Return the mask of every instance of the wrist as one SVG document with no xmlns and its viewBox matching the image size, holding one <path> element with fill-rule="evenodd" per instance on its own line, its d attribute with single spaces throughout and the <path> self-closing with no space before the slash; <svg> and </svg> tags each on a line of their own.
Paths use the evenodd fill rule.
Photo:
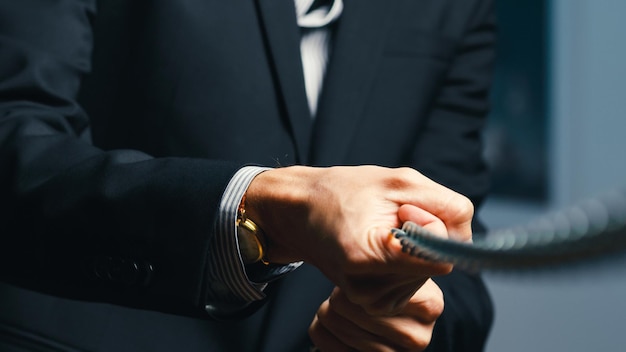
<svg viewBox="0 0 626 352">
<path fill-rule="evenodd" d="M 298 249 L 297 241 L 301 241 L 303 236 L 301 232 L 307 212 L 307 199 L 310 194 L 307 183 L 315 169 L 310 167 L 296 166 L 269 170 L 258 175 L 252 180 L 245 194 L 246 202 L 245 206 L 247 217 L 255 222 L 257 226 L 263 230 L 265 245 L 265 258 L 271 263 L 288 263 L 306 260 L 305 256 Z"/>
</svg>

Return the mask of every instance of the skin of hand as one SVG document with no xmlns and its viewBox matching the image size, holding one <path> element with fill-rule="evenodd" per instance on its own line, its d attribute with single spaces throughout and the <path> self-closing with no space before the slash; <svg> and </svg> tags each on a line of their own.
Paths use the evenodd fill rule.
<svg viewBox="0 0 626 352">
<path fill-rule="evenodd" d="M 404 308 L 399 312 L 391 316 L 376 316 L 368 314 L 361 306 L 350 301 L 342 290 L 336 287 L 329 298 L 320 307 L 309 329 L 309 334 L 313 343 L 318 351 L 378 351 L 382 352 L 415 351 L 423 351 L 430 343 L 436 320 L 442 314 L 444 307 L 443 293 L 434 281 L 427 279 L 412 296 Z M 412 206 L 402 206 L 401 211 L 401 218 L 416 222 L 434 233 L 444 235 L 446 231 L 444 223 L 432 215 Z"/>
<path fill-rule="evenodd" d="M 452 265 L 428 262 L 402 253 L 400 242 L 390 237 L 390 228 L 401 226 L 402 222 L 412 219 L 424 224 L 441 221 L 450 237 L 462 241 L 471 241 L 471 222 L 474 207 L 467 198 L 431 180 L 411 168 L 387 168 L 375 166 L 348 166 L 323 168 L 299 166 L 292 166 L 265 171 L 254 178 L 246 193 L 246 213 L 264 232 L 267 244 L 267 258 L 270 262 L 283 263 L 303 260 L 315 266 L 337 286 L 349 301 L 360 306 L 369 314 L 375 316 L 390 316 L 400 313 L 417 291 L 430 277 L 450 273 Z"/>
<path fill-rule="evenodd" d="M 313 343 L 319 351 L 378 351 L 382 352 L 423 351 L 430 342 L 436 321 L 443 311 L 443 293 L 432 280 L 428 279 L 412 297 L 402 311 L 392 316 L 371 316 L 360 306 L 351 302 L 340 288 L 335 288 L 329 299 L 322 303 L 309 329 L 309 334 Z"/>
</svg>

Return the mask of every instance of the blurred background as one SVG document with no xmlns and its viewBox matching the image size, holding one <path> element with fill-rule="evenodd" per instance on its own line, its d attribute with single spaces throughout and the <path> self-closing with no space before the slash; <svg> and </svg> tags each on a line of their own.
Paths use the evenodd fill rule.
<svg viewBox="0 0 626 352">
<path fill-rule="evenodd" d="M 626 0 L 496 0 L 499 23 L 498 59 L 493 92 L 493 109 L 485 135 L 486 155 L 493 172 L 493 192 L 479 214 L 483 221 L 492 229 L 524 223 L 546 212 L 560 208 L 592 196 L 609 193 L 626 185 Z M 626 351 L 626 259 L 620 259 L 603 264 L 550 272 L 510 274 L 486 273 L 487 283 L 494 299 L 496 310 L 495 324 L 486 352 L 549 351 Z"/>
</svg>

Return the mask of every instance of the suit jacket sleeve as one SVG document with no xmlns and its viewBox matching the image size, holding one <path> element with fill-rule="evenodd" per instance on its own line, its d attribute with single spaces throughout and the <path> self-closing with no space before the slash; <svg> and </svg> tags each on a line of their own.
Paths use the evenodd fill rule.
<svg viewBox="0 0 626 352">
<path fill-rule="evenodd" d="M 0 9 L 0 279 L 20 286 L 77 299 L 92 300 L 189 315 L 202 315 L 205 295 L 207 255 L 218 204 L 227 183 L 241 165 L 215 161 L 187 158 L 155 158 L 136 150 L 101 150 L 89 143 L 89 119 L 75 100 L 83 77 L 89 73 L 92 45 L 92 21 L 95 14 L 95 1 L 47 1 L 26 0 L 5 2 Z"/>
</svg>

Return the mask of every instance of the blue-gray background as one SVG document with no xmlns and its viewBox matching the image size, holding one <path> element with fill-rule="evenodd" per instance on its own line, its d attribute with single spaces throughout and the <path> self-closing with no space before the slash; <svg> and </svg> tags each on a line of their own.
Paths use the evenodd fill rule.
<svg viewBox="0 0 626 352">
<path fill-rule="evenodd" d="M 548 7 L 547 24 L 545 95 L 545 130 L 534 135 L 540 138 L 529 145 L 542 146 L 536 151 L 537 163 L 544 168 L 545 193 L 537 202 L 514 196 L 492 196 L 479 214 L 490 227 L 495 228 L 527 221 L 543 212 L 562 207 L 590 196 L 610 192 L 617 188 L 626 187 L 626 0 L 545 0 Z M 626 259 L 619 259 L 609 264 L 562 272 L 512 275 L 487 274 L 486 279 L 495 301 L 496 315 L 495 325 L 487 347 L 488 352 L 543 351 L 626 351 Z M 535 24 L 531 18 L 526 20 L 529 31 Z M 499 0 L 503 2 L 521 2 L 525 0 Z"/>
</svg>

